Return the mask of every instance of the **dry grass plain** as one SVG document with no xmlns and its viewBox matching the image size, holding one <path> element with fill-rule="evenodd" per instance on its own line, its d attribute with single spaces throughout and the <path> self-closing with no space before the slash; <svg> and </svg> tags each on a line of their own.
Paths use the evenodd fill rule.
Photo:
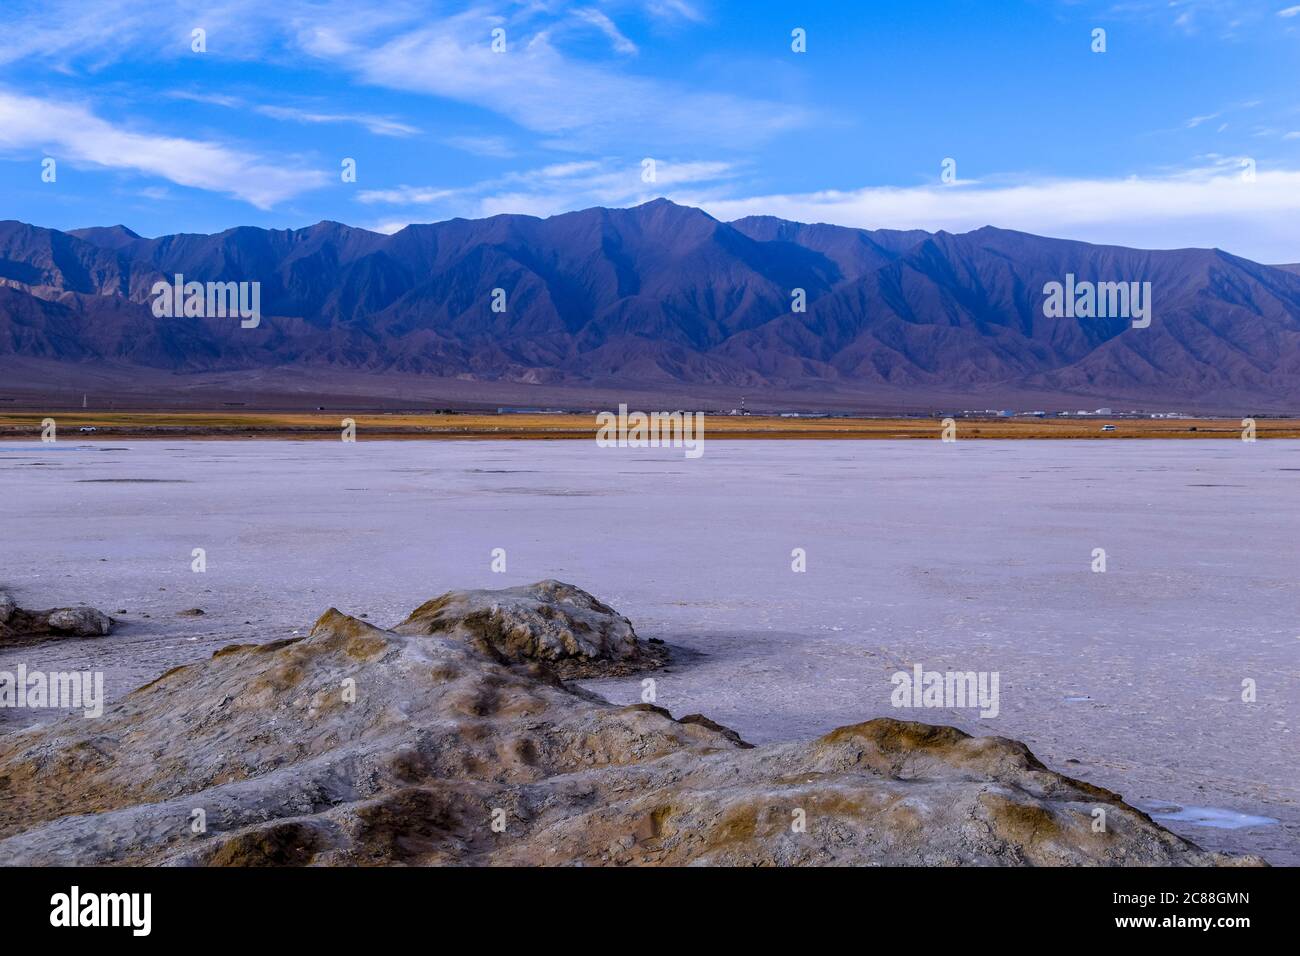
<svg viewBox="0 0 1300 956">
<path fill-rule="evenodd" d="M 387 414 L 216 412 L 109 412 L 81 411 L 53 413 L 0 413 L 0 438 L 15 440 L 39 438 L 45 417 L 55 418 L 59 437 L 158 439 L 213 438 L 338 440 L 345 417 L 354 419 L 358 439 L 502 439 L 535 440 L 594 439 L 599 425 L 592 414 L 555 414 L 397 413 Z M 1243 428 L 1241 419 L 1158 419 L 1097 417 L 1082 419 L 1042 419 L 958 418 L 956 435 L 962 439 L 1241 439 Z M 942 422 L 936 418 L 784 418 L 777 416 L 705 415 L 705 439 L 940 439 Z M 1300 438 L 1300 418 L 1259 418 L 1255 424 L 1258 438 Z M 1115 426 L 1113 431 L 1102 431 L 1107 424 Z"/>
</svg>

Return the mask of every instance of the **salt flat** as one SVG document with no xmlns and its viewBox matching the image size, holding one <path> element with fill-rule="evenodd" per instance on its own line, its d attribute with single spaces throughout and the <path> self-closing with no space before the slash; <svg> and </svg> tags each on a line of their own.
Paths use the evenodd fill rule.
<svg viewBox="0 0 1300 956">
<path fill-rule="evenodd" d="M 388 626 L 429 597 L 453 588 L 510 586 L 553 576 L 581 586 L 630 616 L 643 638 L 660 637 L 678 649 L 678 662 L 654 675 L 657 702 L 677 715 L 701 711 L 757 742 L 810 736 L 876 715 L 909 718 L 1022 739 L 1052 768 L 1118 791 L 1132 803 L 1169 812 L 1168 826 L 1209 848 L 1257 852 L 1278 863 L 1300 863 L 1300 753 L 1294 733 L 1300 693 L 1300 441 L 955 442 L 708 441 L 703 458 L 687 461 L 680 450 L 602 449 L 588 442 L 356 442 L 121 442 L 0 445 L 0 584 L 27 608 L 87 602 L 120 618 L 113 637 L 0 650 L 0 669 L 103 669 L 110 698 L 225 644 L 302 634 L 328 605 Z M 999 716 L 982 719 L 974 709 L 893 709 L 890 676 L 919 662 L 926 670 L 998 672 Z M 589 684 L 616 703 L 641 699 L 640 678 Z M 1206 825 L 1206 808 L 1282 822 L 1232 828 Z M 0 730 L 24 726 L 41 714 L 0 709 Z M 790 570 L 794 548 L 806 549 L 807 572 Z M 206 550 L 207 572 L 190 570 L 194 548 Z M 505 548 L 507 572 L 490 570 L 495 548 Z M 1093 572 L 1095 548 L 1106 550 L 1106 573 Z M 1255 681 L 1257 700 L 1241 701 L 1245 679 Z"/>
</svg>

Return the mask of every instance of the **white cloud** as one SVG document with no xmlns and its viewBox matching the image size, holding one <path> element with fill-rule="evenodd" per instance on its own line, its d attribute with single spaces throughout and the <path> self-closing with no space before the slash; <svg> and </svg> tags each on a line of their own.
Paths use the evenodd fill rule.
<svg viewBox="0 0 1300 956">
<path fill-rule="evenodd" d="M 359 125 L 378 135 L 397 137 L 409 136 L 421 131 L 417 128 L 386 117 L 367 114 L 334 114 L 314 112 L 306 109 L 268 105 L 254 106 L 254 111 L 269 117 L 310 124 L 331 123 L 350 123 Z"/>
<path fill-rule="evenodd" d="M 396 34 L 380 42 L 348 35 L 335 26 L 314 28 L 301 38 L 305 49 L 311 54 L 336 63 L 371 85 L 452 99 L 489 109 L 526 129 L 551 136 L 548 146 L 591 150 L 610 143 L 626 144 L 630 138 L 668 148 L 685 140 L 735 148 L 758 143 L 804 122 L 803 111 L 772 102 L 692 89 L 663 80 L 629 74 L 622 69 L 574 59 L 554 46 L 547 30 L 532 30 L 476 10 Z M 506 28 L 506 53 L 492 52 L 491 29 Z"/>
<path fill-rule="evenodd" d="M 1300 15 L 1300 5 L 1296 5 L 1277 11 L 1277 16 L 1285 18 L 1291 18 Z"/>
<path fill-rule="evenodd" d="M 428 207 L 411 209 L 404 219 L 390 218 L 368 228 L 393 231 L 412 222 L 426 222 L 455 215 L 481 217 L 507 213 L 547 216 L 593 206 L 627 206 L 645 202 L 681 187 L 707 185 L 717 187 L 733 178 L 737 172 L 731 164 L 720 162 L 657 162 L 655 182 L 643 182 L 640 162 L 602 160 L 554 164 L 484 180 L 462 188 L 414 187 L 363 191 L 357 198 L 364 203 Z"/>
<path fill-rule="evenodd" d="M 136 37 L 146 34 L 157 13 L 135 0 L 104 0 L 92 7 L 63 0 L 49 0 L 49 3 L 31 4 L 27 10 L 6 11 L 5 29 L 0 32 L 0 64 L 35 58 L 60 62 L 72 57 L 108 59 L 105 46 L 125 37 Z"/>
<path fill-rule="evenodd" d="M 678 18 L 696 22 L 703 22 L 704 18 L 698 9 L 683 0 L 651 0 L 646 5 L 647 10 L 655 16 L 666 19 L 674 19 Z"/>
<path fill-rule="evenodd" d="M 594 26 L 608 38 L 616 51 L 623 54 L 635 55 L 639 52 L 637 46 L 625 36 L 608 16 L 600 10 L 593 8 L 578 8 L 573 11 L 574 16 Z"/>
<path fill-rule="evenodd" d="M 212 0 L 201 5 L 160 5 L 152 0 L 99 0 L 90 14 L 79 0 L 48 0 L 10 18 L 0 36 L 0 64 L 37 59 L 67 71 L 130 59 L 191 58 L 189 32 L 197 24 L 208 30 L 208 57 L 301 65 L 304 57 L 376 87 L 445 98 L 490 110 L 525 129 L 553 137 L 547 145 L 569 149 L 610 148 L 633 139 L 666 148 L 689 141 L 744 148 L 806 123 L 806 111 L 777 101 L 698 88 L 686 82 L 628 73 L 625 64 L 586 60 L 565 51 L 557 41 L 572 31 L 576 15 L 557 4 L 540 2 L 507 5 L 508 17 L 477 5 L 456 14 L 431 16 L 425 5 L 411 0 L 388 0 L 384 4 L 328 0 Z M 605 13 L 590 3 L 575 14 L 604 33 L 625 54 L 637 49 Z M 651 15 L 693 21 L 702 19 L 697 8 L 681 0 L 663 0 L 647 5 Z M 491 51 L 491 29 L 499 26 L 507 30 L 507 53 Z M 365 117 L 343 116 L 339 120 L 361 121 Z M 333 111 L 310 111 L 324 117 Z"/>
<path fill-rule="evenodd" d="M 358 201 L 367 204 L 427 205 L 457 195 L 458 191 L 454 189 L 440 189 L 429 187 L 416 187 L 402 185 L 396 188 L 377 190 L 363 190 L 358 193 Z"/>
<path fill-rule="evenodd" d="M 631 206 L 660 196 L 702 208 L 724 222 L 750 215 L 770 215 L 802 222 L 822 222 L 862 228 L 919 229 L 959 233 L 989 225 L 1043 235 L 1140 248 L 1216 247 L 1262 262 L 1300 262 L 1300 240 L 1293 223 L 1300 218 L 1300 170 L 1258 168 L 1253 182 L 1244 181 L 1239 158 L 1211 157 L 1194 169 L 1115 179 L 1038 179 L 1020 183 L 1007 180 L 907 187 L 875 186 L 852 190 L 743 196 L 736 193 L 740 170 L 731 164 L 716 162 L 659 162 L 656 183 L 641 182 L 639 164 L 608 161 L 560 164 L 486 180 L 461 189 L 386 191 L 372 201 L 417 206 L 413 200 L 428 195 L 430 203 L 383 222 L 393 231 L 412 222 L 427 222 L 455 215 L 477 217 L 513 213 L 547 216 L 593 206 Z"/>
<path fill-rule="evenodd" d="M 1045 235 L 1146 248 L 1217 247 L 1261 262 L 1300 261 L 1300 239 L 1293 224 L 1300 218 L 1300 170 L 1258 169 L 1253 183 L 1243 180 L 1239 160 L 1226 159 L 1200 168 L 1154 176 L 1113 179 L 1057 179 L 1015 184 L 960 184 L 952 186 L 883 187 L 734 198 L 725 195 L 680 191 L 672 198 L 700 206 L 722 220 L 764 214 L 806 222 L 823 222 L 867 228 L 922 229 L 962 232 L 988 225 Z"/>
<path fill-rule="evenodd" d="M 1219 40 L 1238 39 L 1247 33 L 1269 28 L 1270 5 L 1257 0 L 1118 0 L 1057 0 L 1060 4 L 1090 11 L 1089 15 L 1147 25 L 1169 24 L 1180 33 L 1189 36 L 1212 30 Z"/>
<path fill-rule="evenodd" d="M 237 150 L 222 144 L 179 137 L 125 130 L 100 118 L 81 105 L 0 92 L 0 150 L 29 153 L 41 150 L 56 160 L 158 176 L 179 185 L 232 195 L 265 210 L 284 200 L 325 183 L 325 173 Z"/>
<path fill-rule="evenodd" d="M 1140 248 L 1217 247 L 1260 261 L 1300 261 L 1300 239 L 1294 224 L 1300 217 L 1300 170 L 1257 168 L 1255 182 L 1244 181 L 1242 159 L 1211 157 L 1197 168 L 1114 179 L 1041 179 L 959 182 L 952 186 L 869 186 L 862 189 L 745 196 L 736 194 L 742 170 L 728 163 L 658 163 L 656 183 L 641 182 L 641 164 L 608 160 L 553 165 L 483 181 L 460 189 L 386 190 L 369 201 L 411 207 L 385 221 L 392 228 L 454 216 L 491 216 L 506 212 L 545 217 L 593 206 L 629 207 L 659 196 L 701 208 L 724 221 L 759 215 L 872 229 L 921 229 L 961 233 L 987 225 L 1041 235 Z M 418 199 L 431 200 L 420 209 Z"/>
<path fill-rule="evenodd" d="M 247 107 L 246 102 L 240 98 L 224 94 L 206 93 L 198 93 L 189 91 L 173 90 L 166 94 L 168 98 L 219 106 L 234 109 L 242 109 Z"/>
<path fill-rule="evenodd" d="M 497 136 L 460 135 L 448 137 L 444 141 L 447 145 L 474 155 L 493 158 L 512 158 L 515 154 L 515 150 L 505 137 Z"/>
<path fill-rule="evenodd" d="M 533 215 L 547 216 L 597 205 L 615 207 L 635 205 L 662 196 L 671 195 L 676 188 L 712 184 L 715 188 L 735 176 L 735 167 L 725 162 L 687 162 L 657 161 L 654 182 L 643 181 L 641 164 L 603 162 L 559 164 L 478 184 L 475 213 L 482 216 L 523 211 Z"/>
<path fill-rule="evenodd" d="M 395 234 L 413 223 L 411 220 L 403 219 L 397 219 L 395 220 L 384 220 L 362 227 L 369 231 L 389 235 Z"/>
<path fill-rule="evenodd" d="M 346 123 L 359 125 L 378 135 L 394 137 L 403 137 L 419 133 L 418 128 L 388 117 L 370 114 L 328 113 L 301 107 L 253 103 L 236 96 L 176 90 L 166 94 L 169 98 L 201 103 L 252 112 L 275 119 L 310 124 L 323 124 Z"/>
</svg>

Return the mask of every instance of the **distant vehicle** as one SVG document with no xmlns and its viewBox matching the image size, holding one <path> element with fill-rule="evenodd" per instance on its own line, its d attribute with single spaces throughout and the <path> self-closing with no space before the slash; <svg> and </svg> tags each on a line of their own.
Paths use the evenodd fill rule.
<svg viewBox="0 0 1300 956">
<path fill-rule="evenodd" d="M 84 433 L 92 433 L 97 431 L 97 427 L 91 426 L 83 426 L 79 428 L 79 432 Z"/>
<path fill-rule="evenodd" d="M 1101 427 L 1101 431 L 1105 432 L 1112 431 L 1116 431 L 1116 426 L 1112 424 L 1106 424 Z"/>
</svg>

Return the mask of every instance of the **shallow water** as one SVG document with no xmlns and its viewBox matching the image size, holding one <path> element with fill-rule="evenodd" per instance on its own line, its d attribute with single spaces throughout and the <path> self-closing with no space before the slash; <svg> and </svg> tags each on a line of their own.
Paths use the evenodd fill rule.
<svg viewBox="0 0 1300 956">
<path fill-rule="evenodd" d="M 1254 816 L 1227 809 L 1208 807 L 1194 807 L 1188 806 L 1164 812 L 1150 812 L 1151 818 L 1163 823 L 1182 822 L 1197 826 L 1227 829 L 1276 825 L 1279 821 L 1271 817 Z"/>
<path fill-rule="evenodd" d="M 1282 825 L 1225 830 L 1172 819 L 1168 825 L 1205 846 L 1260 852 L 1275 862 L 1300 862 L 1300 758 L 1294 731 L 1300 699 L 1300 442 L 1168 441 L 1081 442 L 707 441 L 704 457 L 687 461 L 680 450 L 601 449 L 588 442 L 367 442 L 280 441 L 86 442 L 0 446 L 0 581 L 26 607 L 88 602 L 124 620 L 121 631 L 101 641 L 64 641 L 0 654 L 0 670 L 19 659 L 44 668 L 101 667 L 112 696 L 224 644 L 304 633 L 329 605 L 390 625 L 427 598 L 452 588 L 510 586 L 553 576 L 582 586 L 629 616 L 640 632 L 692 652 L 656 677 L 657 702 L 677 714 L 703 712 L 757 742 L 812 736 L 878 715 L 911 718 L 1022 739 L 1052 768 L 1120 792 L 1131 802 L 1233 807 Z M 974 708 L 893 708 L 891 675 L 920 663 L 926 670 L 997 673 L 999 715 L 982 719 Z M 591 684 L 617 703 L 641 699 L 639 679 Z M 194 548 L 206 549 L 207 573 L 190 571 Z M 507 573 L 490 570 L 494 548 L 506 549 Z M 806 572 L 791 571 L 795 548 L 806 551 Z M 1097 547 L 1106 551 L 1106 572 L 1092 571 Z M 1243 681 L 1254 681 L 1255 701 L 1243 702 Z M 176 617 L 193 606 L 208 611 L 201 619 Z M 15 715 L 0 711 L 0 728 L 15 726 Z"/>
</svg>

